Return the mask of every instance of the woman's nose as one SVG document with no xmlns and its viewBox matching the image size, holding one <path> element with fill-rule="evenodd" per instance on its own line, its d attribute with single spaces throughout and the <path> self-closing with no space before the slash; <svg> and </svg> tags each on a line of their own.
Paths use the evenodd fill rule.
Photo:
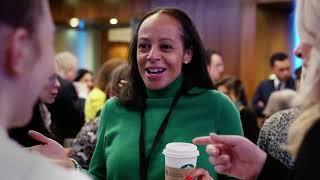
<svg viewBox="0 0 320 180">
<path fill-rule="evenodd" d="M 152 47 L 148 53 L 147 58 L 149 60 L 158 60 L 160 57 L 160 50 L 159 52 L 158 48 L 154 47 Z"/>
</svg>

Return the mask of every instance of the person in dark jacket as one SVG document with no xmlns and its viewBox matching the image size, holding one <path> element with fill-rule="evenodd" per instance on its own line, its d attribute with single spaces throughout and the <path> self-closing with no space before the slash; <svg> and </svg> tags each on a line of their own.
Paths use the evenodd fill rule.
<svg viewBox="0 0 320 180">
<path fill-rule="evenodd" d="M 55 61 L 57 62 L 59 75 L 58 79 L 61 85 L 58 94 L 54 103 L 49 106 L 49 111 L 51 112 L 51 116 L 52 122 L 51 127 L 53 132 L 59 139 L 58 143 L 64 144 L 65 139 L 74 138 L 77 134 L 81 128 L 84 123 L 84 110 L 85 98 L 88 92 L 86 84 L 77 84 L 77 90 L 72 81 L 76 76 L 76 66 L 77 60 L 75 56 L 69 52 L 60 52 L 55 57 Z"/>
<path fill-rule="evenodd" d="M 270 59 L 270 65 L 275 76 L 271 79 L 265 80 L 260 83 L 257 89 L 253 98 L 253 103 L 252 105 L 255 112 L 259 117 L 264 117 L 264 116 L 263 112 L 268 102 L 270 96 L 272 92 L 285 89 L 290 89 L 295 90 L 295 82 L 293 78 L 291 76 L 291 68 L 290 61 L 288 57 L 285 53 L 281 52 L 277 52 L 272 55 Z"/>
</svg>

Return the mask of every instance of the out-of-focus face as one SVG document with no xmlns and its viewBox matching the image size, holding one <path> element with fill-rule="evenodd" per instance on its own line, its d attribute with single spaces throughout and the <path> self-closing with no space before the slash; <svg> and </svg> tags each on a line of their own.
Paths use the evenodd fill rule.
<svg viewBox="0 0 320 180">
<path fill-rule="evenodd" d="M 181 25 L 176 19 L 170 16 L 163 14 L 154 14 L 146 19 L 141 25 L 138 33 L 137 56 L 137 60 L 139 72 L 145 85 L 148 89 L 157 90 L 163 89 L 172 83 L 182 72 L 182 64 L 190 62 L 192 57 L 192 51 L 184 49 L 183 44 L 181 37 L 182 34 Z"/>
<path fill-rule="evenodd" d="M 65 80 L 72 81 L 76 78 L 77 73 L 77 69 L 76 66 L 71 67 L 69 70 L 68 70 L 64 76 Z"/>
<path fill-rule="evenodd" d="M 216 54 L 214 54 L 211 56 L 210 65 L 207 66 L 208 71 L 210 76 L 213 81 L 217 81 L 222 78 L 224 71 L 224 63 L 222 57 Z"/>
<path fill-rule="evenodd" d="M 32 107 L 35 102 L 39 97 L 40 93 L 47 82 L 49 77 L 54 73 L 54 63 L 53 59 L 54 53 L 53 43 L 54 37 L 54 25 L 49 11 L 48 2 L 43 0 L 44 8 L 43 13 L 41 17 L 39 17 L 39 21 L 36 27 L 36 32 L 32 35 L 35 37 L 32 37 L 34 42 L 32 47 L 30 47 L 29 58 L 32 64 L 29 69 L 23 76 L 23 78 L 21 81 L 21 88 L 24 92 L 16 98 L 22 100 L 16 104 L 16 105 L 19 112 L 15 118 L 18 119 L 17 122 L 12 122 L 11 126 L 21 126 L 27 123 L 31 116 L 32 112 Z"/>
<path fill-rule="evenodd" d="M 275 61 L 275 62 L 272 68 L 273 72 L 277 77 L 280 81 L 285 81 L 289 79 L 291 75 L 291 65 L 289 59 L 287 59 L 283 61 Z"/>
<path fill-rule="evenodd" d="M 93 75 L 91 73 L 87 73 L 84 75 L 83 76 L 80 80 L 81 83 L 85 83 L 87 86 L 89 90 L 93 89 L 94 83 L 93 79 Z"/>
<path fill-rule="evenodd" d="M 60 84 L 58 80 L 58 76 L 57 71 L 58 73 L 57 66 L 55 66 L 55 70 L 56 70 L 54 74 L 53 74 L 49 77 L 48 82 L 42 91 L 40 95 L 40 98 L 41 102 L 48 104 L 50 104 L 54 103 L 56 97 L 58 93 L 58 90 L 60 86 Z"/>
</svg>

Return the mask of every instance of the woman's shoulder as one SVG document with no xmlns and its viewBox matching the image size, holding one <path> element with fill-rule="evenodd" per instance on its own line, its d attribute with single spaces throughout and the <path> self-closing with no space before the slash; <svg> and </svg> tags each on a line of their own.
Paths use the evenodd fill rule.
<svg viewBox="0 0 320 180">
<path fill-rule="evenodd" d="M 228 96 L 221 92 L 213 89 L 193 88 L 191 92 L 198 92 L 198 94 L 194 94 L 192 95 L 196 95 L 195 98 L 196 101 L 200 101 L 203 103 L 208 105 L 208 108 L 217 107 L 218 107 L 217 111 L 222 111 L 230 109 L 234 109 L 234 106 Z"/>
<path fill-rule="evenodd" d="M 289 109 L 280 111 L 274 114 L 267 119 L 264 123 L 262 127 L 262 129 L 267 129 L 271 132 L 269 129 L 281 131 L 287 131 L 288 128 L 295 119 L 296 119 L 300 112 L 300 109 L 297 107 L 296 107 Z"/>
<path fill-rule="evenodd" d="M 208 90 L 207 95 L 210 100 L 215 100 L 218 104 L 222 106 L 227 105 L 229 106 L 231 103 L 232 105 L 232 103 L 228 96 L 221 92 L 216 90 Z"/>
<path fill-rule="evenodd" d="M 103 110 L 109 109 L 108 110 L 117 108 L 121 108 L 121 106 L 118 98 L 117 97 L 114 97 L 110 98 L 106 101 L 104 107 L 103 105 Z"/>
<path fill-rule="evenodd" d="M 233 104 L 229 98 L 228 96 L 221 92 L 213 89 L 206 89 L 197 87 L 193 87 L 188 93 L 189 96 L 194 96 L 198 99 L 196 100 L 202 100 L 200 101 L 205 102 L 211 104 L 219 105 L 219 107 L 230 106 L 230 104 Z"/>
<path fill-rule="evenodd" d="M 191 89 L 188 93 L 190 95 L 199 95 L 203 97 L 209 98 L 210 100 L 215 99 L 228 99 L 228 97 L 226 95 L 219 91 L 212 89 L 206 89 L 198 87 L 195 87 Z"/>
</svg>

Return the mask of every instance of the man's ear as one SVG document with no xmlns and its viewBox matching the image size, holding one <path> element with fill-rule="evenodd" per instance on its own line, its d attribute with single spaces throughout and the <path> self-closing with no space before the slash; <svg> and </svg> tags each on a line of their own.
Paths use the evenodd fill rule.
<svg viewBox="0 0 320 180">
<path fill-rule="evenodd" d="M 192 59 L 193 54 L 193 50 L 190 48 L 188 49 L 185 50 L 185 51 L 183 63 L 186 64 L 190 63 Z"/>
<path fill-rule="evenodd" d="M 19 28 L 11 33 L 7 39 L 5 43 L 4 59 L 4 63 L 5 73 L 6 71 L 9 76 L 19 76 L 26 70 L 28 63 L 29 59 L 28 59 L 31 52 L 31 47 L 29 34 L 25 29 Z"/>
</svg>

